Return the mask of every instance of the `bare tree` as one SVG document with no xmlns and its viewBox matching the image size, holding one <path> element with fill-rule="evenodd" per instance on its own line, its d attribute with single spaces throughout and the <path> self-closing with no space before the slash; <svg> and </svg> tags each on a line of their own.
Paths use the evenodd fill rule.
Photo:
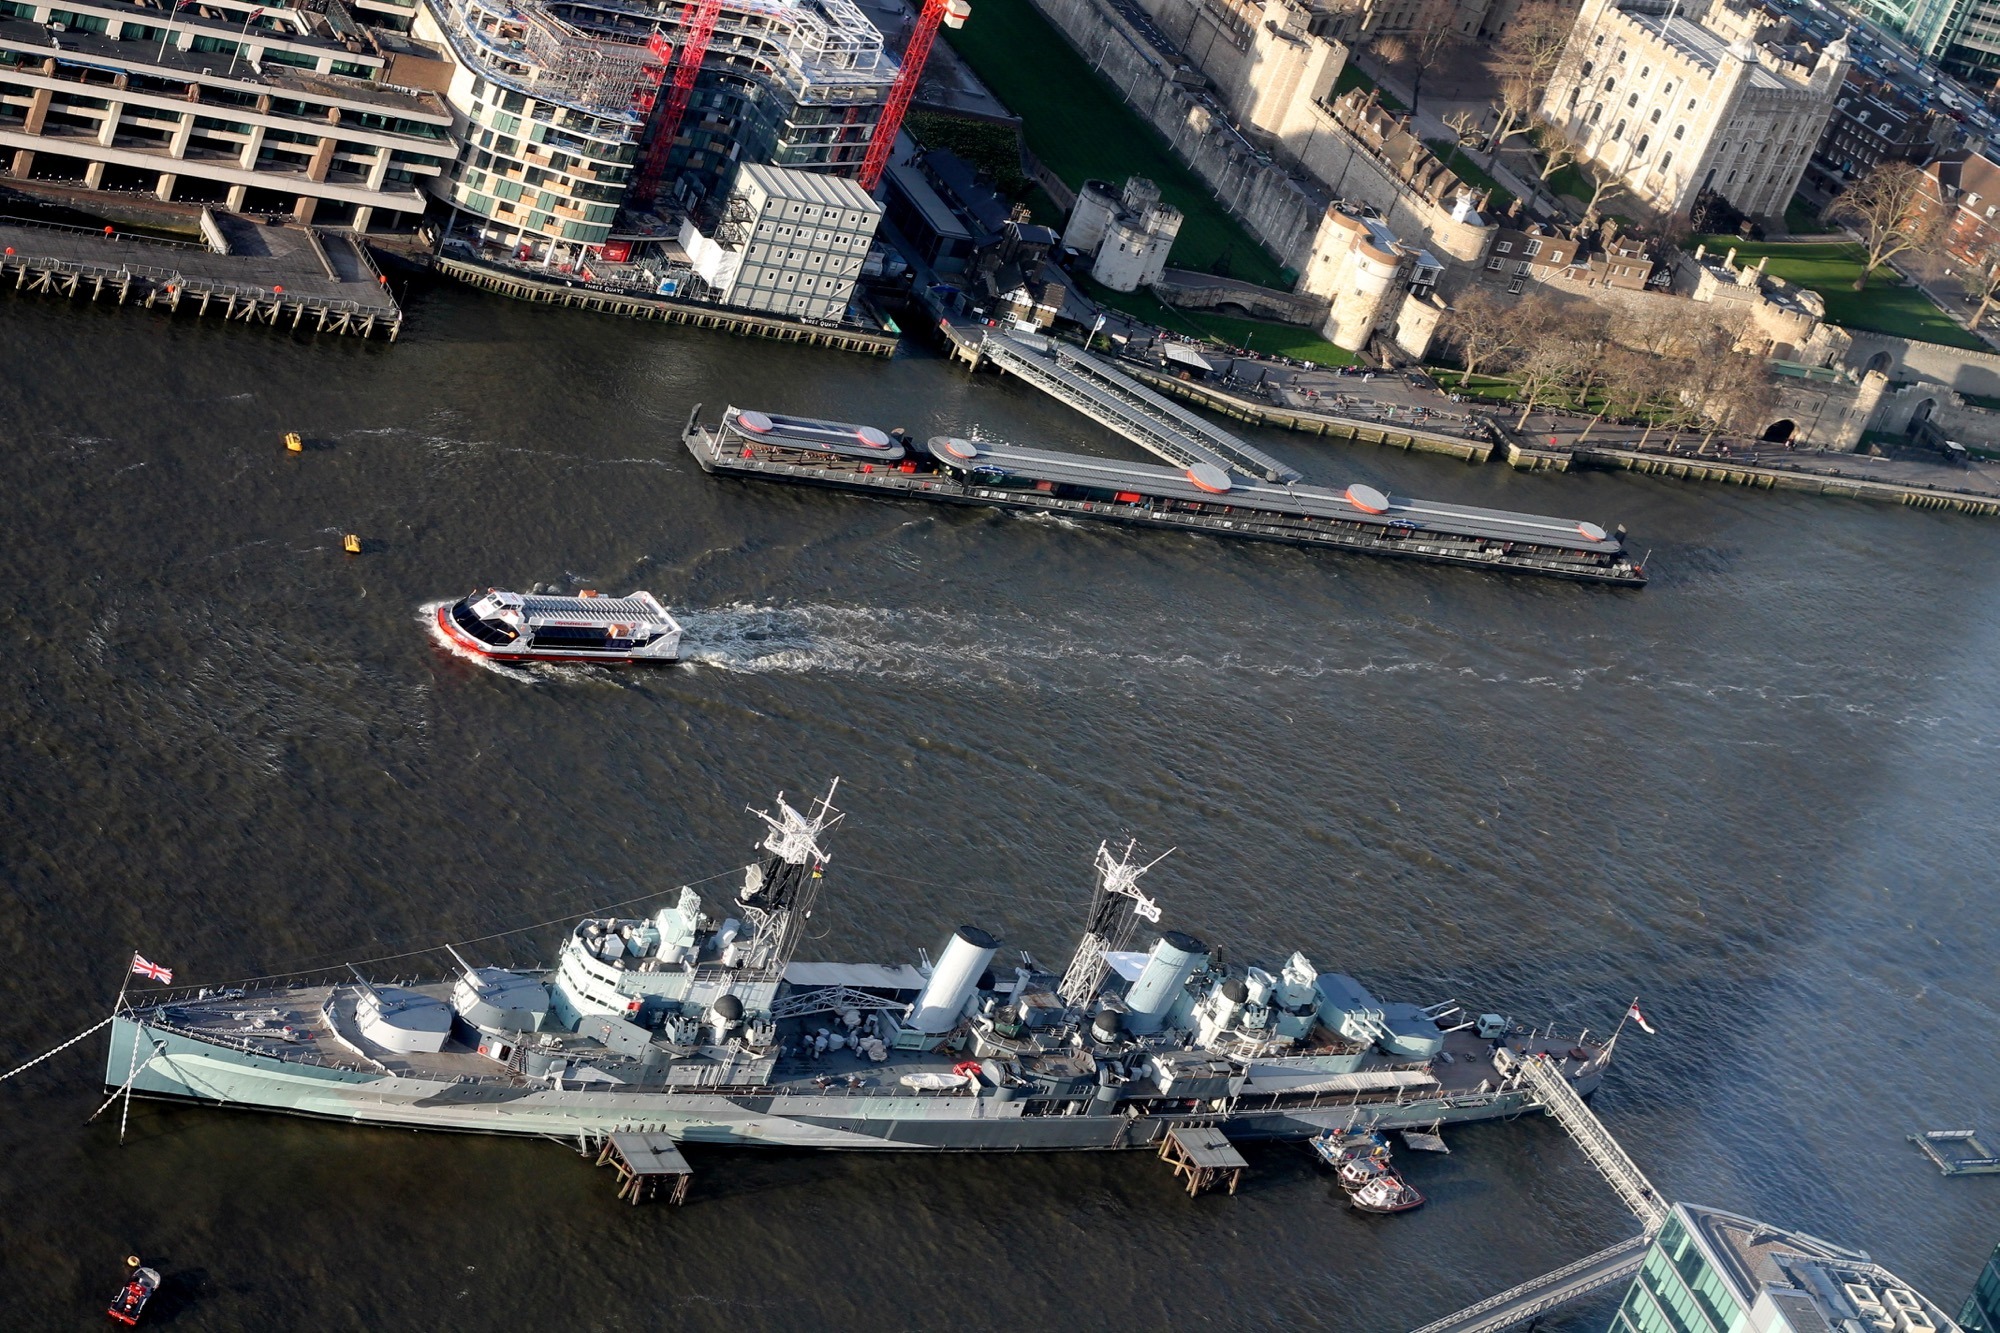
<svg viewBox="0 0 2000 1333">
<path fill-rule="evenodd" d="M 1441 63 L 1452 49 L 1465 41 L 1466 35 L 1456 26 L 1461 12 L 1458 0 L 1420 0 L 1407 29 L 1382 35 L 1373 44 L 1378 55 L 1386 61 L 1407 66 L 1412 71 L 1411 114 L 1413 119 L 1419 114 L 1421 86 L 1426 73 Z"/>
<path fill-rule="evenodd" d="M 1560 316 L 1543 320 L 1531 330 L 1519 374 L 1521 413 L 1515 428 L 1521 429 L 1535 408 L 1547 404 L 1561 390 L 1574 388 L 1599 348 L 1586 331 L 1578 331 L 1575 312 L 1565 310 Z"/>
<path fill-rule="evenodd" d="M 1543 160 L 1539 178 L 1546 183 L 1557 172 L 1579 160 L 1580 151 L 1559 126 L 1545 118 L 1537 118 L 1532 125 L 1535 145 Z"/>
<path fill-rule="evenodd" d="M 1467 140 L 1474 137 L 1483 119 L 1479 115 L 1469 110 L 1461 109 L 1444 118 L 1443 122 L 1452 133 L 1454 144 L 1463 147 Z"/>
<path fill-rule="evenodd" d="M 1974 255 L 1974 263 L 1959 276 L 1968 299 L 1976 304 L 1964 327 L 1976 331 L 1989 309 L 2000 302 L 2000 244 L 1990 244 Z"/>
<path fill-rule="evenodd" d="M 1522 308 L 1531 302 L 1507 302 L 1482 287 L 1474 287 L 1453 301 L 1446 327 L 1447 338 L 1457 349 L 1464 368 L 1464 381 L 1469 381 L 1481 366 L 1503 361 L 1521 348 L 1534 320 L 1522 318 Z"/>
<path fill-rule="evenodd" d="M 1585 204 L 1585 209 L 1580 226 L 1581 230 L 1587 231 L 1594 227 L 1600 216 L 1600 206 L 1628 192 L 1621 173 L 1614 171 L 1606 164 L 1597 164 L 1586 174 L 1593 186 L 1593 192 Z M 1629 157 L 1629 150 L 1621 156 Z"/>
<path fill-rule="evenodd" d="M 1857 232 L 1867 254 L 1864 269 L 1852 286 L 1862 291 L 1877 268 L 1900 255 L 1929 249 L 1939 240 L 1946 218 L 1946 208 L 1927 204 L 1927 177 L 1922 169 L 1906 161 L 1883 162 L 1835 200 L 1828 212 L 1829 219 L 1847 223 Z"/>
<path fill-rule="evenodd" d="M 1495 107 L 1500 119 L 1490 145 L 1495 160 L 1506 139 L 1528 132 L 1552 81 L 1571 63 L 1582 58 L 1568 46 L 1576 19 L 1576 8 L 1556 0 L 1525 0 L 1507 25 L 1496 46 L 1495 72 L 1498 76 L 1499 92 Z"/>
</svg>

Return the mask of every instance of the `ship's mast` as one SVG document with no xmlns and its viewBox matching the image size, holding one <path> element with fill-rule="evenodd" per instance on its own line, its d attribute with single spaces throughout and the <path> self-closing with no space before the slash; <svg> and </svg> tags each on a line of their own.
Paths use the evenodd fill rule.
<svg viewBox="0 0 2000 1333">
<path fill-rule="evenodd" d="M 1102 842 L 1094 859 L 1099 881 L 1087 917 L 1084 933 L 1058 988 L 1059 997 L 1069 1006 L 1080 1007 L 1090 999 L 1103 979 L 1107 966 L 1107 955 L 1128 945 L 1138 918 L 1157 923 L 1161 915 L 1157 903 L 1137 890 L 1138 879 L 1172 853 L 1172 849 L 1142 866 L 1132 859 L 1137 844 L 1134 839 L 1116 859 Z"/>
<path fill-rule="evenodd" d="M 815 800 L 804 814 L 787 804 L 781 791 L 776 801 L 777 813 L 752 809 L 770 828 L 762 844 L 766 854 L 762 861 L 749 867 L 736 903 L 752 929 L 753 949 L 748 968 L 781 978 L 815 902 L 823 869 L 831 856 L 820 846 L 820 837 L 845 816 L 831 805 L 840 780 L 834 779 L 826 795 Z"/>
</svg>

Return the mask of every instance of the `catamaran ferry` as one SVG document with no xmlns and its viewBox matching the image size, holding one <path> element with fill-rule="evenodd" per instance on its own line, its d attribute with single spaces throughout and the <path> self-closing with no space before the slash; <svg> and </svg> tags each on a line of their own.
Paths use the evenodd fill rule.
<svg viewBox="0 0 2000 1333">
<path fill-rule="evenodd" d="M 605 597 L 592 592 L 567 596 L 488 589 L 436 608 L 436 625 L 447 640 L 461 649 L 498 661 L 513 663 L 671 663 L 678 660 L 682 628 L 650 592 L 638 591 L 619 597 Z"/>
</svg>

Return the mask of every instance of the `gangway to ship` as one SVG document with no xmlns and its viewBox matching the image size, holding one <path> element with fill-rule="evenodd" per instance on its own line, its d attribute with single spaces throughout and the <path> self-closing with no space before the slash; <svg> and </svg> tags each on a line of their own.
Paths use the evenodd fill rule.
<svg viewBox="0 0 2000 1333">
<path fill-rule="evenodd" d="M 1166 461 L 1183 468 L 1205 465 L 1227 472 L 1233 469 L 1270 482 L 1290 483 L 1302 480 L 1302 474 L 1141 384 L 1095 356 L 1039 335 L 1015 336 L 988 329 L 979 348 L 984 359 L 1054 397 Z"/>
<path fill-rule="evenodd" d="M 1542 1057 L 1515 1058 L 1510 1073 L 1517 1070 L 1521 1081 L 1537 1094 L 1545 1109 L 1563 1126 L 1629 1209 L 1639 1218 L 1649 1234 L 1658 1229 L 1668 1216 L 1668 1205 L 1607 1129 L 1570 1086 L 1558 1062 Z"/>
<path fill-rule="evenodd" d="M 1652 1238 L 1649 1232 L 1631 1238 L 1483 1300 L 1452 1315 L 1423 1326 L 1413 1333 L 1502 1333 L 1580 1297 L 1630 1277 L 1641 1266 Z"/>
</svg>

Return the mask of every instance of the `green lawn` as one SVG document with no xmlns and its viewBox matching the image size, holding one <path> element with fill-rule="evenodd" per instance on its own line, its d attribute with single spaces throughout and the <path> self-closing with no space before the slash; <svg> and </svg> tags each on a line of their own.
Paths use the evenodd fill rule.
<svg viewBox="0 0 2000 1333">
<path fill-rule="evenodd" d="M 1459 148 L 1445 140 L 1426 140 L 1427 144 L 1443 163 L 1467 184 L 1477 190 L 1488 190 L 1492 192 L 1487 211 L 1495 215 L 1504 214 L 1513 204 L 1515 197 L 1495 180 L 1490 173 Z"/>
<path fill-rule="evenodd" d="M 1350 59 L 1344 64 L 1332 91 L 1334 100 L 1354 88 L 1369 89 L 1379 88 L 1376 82 L 1360 69 L 1354 60 Z M 1382 89 L 1379 96 L 1380 104 L 1393 111 L 1402 111 L 1408 109 L 1390 91 Z"/>
<path fill-rule="evenodd" d="M 1834 229 L 1828 227 L 1821 221 L 1818 209 L 1806 202 L 1802 197 L 1795 195 L 1787 206 L 1784 215 L 1784 223 L 1788 232 L 1799 235 L 1811 235 Z"/>
<path fill-rule="evenodd" d="M 1586 204 L 1595 188 L 1594 184 L 1576 164 L 1572 163 L 1559 168 L 1548 177 L 1545 183 L 1547 188 L 1557 196 L 1571 198 L 1581 205 Z"/>
<path fill-rule="evenodd" d="M 1360 364 L 1360 358 L 1326 341 L 1311 329 L 1268 321 L 1177 309 L 1164 305 L 1147 292 L 1117 293 L 1085 279 L 1082 288 L 1091 299 L 1164 329 L 1217 342 L 1224 346 L 1293 357 L 1328 366 Z"/>
<path fill-rule="evenodd" d="M 1865 251 L 1854 243 L 1794 243 L 1752 242 L 1728 236 L 1698 237 L 1714 252 L 1724 253 L 1733 246 L 1740 262 L 1753 263 L 1768 254 L 1767 272 L 1820 293 L 1825 302 L 1829 322 L 1853 329 L 1877 332 L 1975 350 L 1991 349 L 1936 306 L 1918 287 L 1902 285 L 1902 280 L 1888 266 L 1878 269 L 1864 292 L 1852 289 L 1865 261 Z"/>
<path fill-rule="evenodd" d="M 1092 177 L 1120 184 L 1131 175 L 1145 176 L 1158 184 L 1165 199 L 1186 216 L 1169 261 L 1176 267 L 1221 274 L 1266 286 L 1288 288 L 1291 281 L 1279 262 L 1224 210 L 1209 189 L 1175 156 L 1166 140 L 1137 116 L 1027 0 L 980 0 L 976 15 L 961 29 L 947 33 L 947 40 L 988 88 L 1023 119 L 1023 134 L 1033 154 L 1073 189 Z"/>
</svg>

